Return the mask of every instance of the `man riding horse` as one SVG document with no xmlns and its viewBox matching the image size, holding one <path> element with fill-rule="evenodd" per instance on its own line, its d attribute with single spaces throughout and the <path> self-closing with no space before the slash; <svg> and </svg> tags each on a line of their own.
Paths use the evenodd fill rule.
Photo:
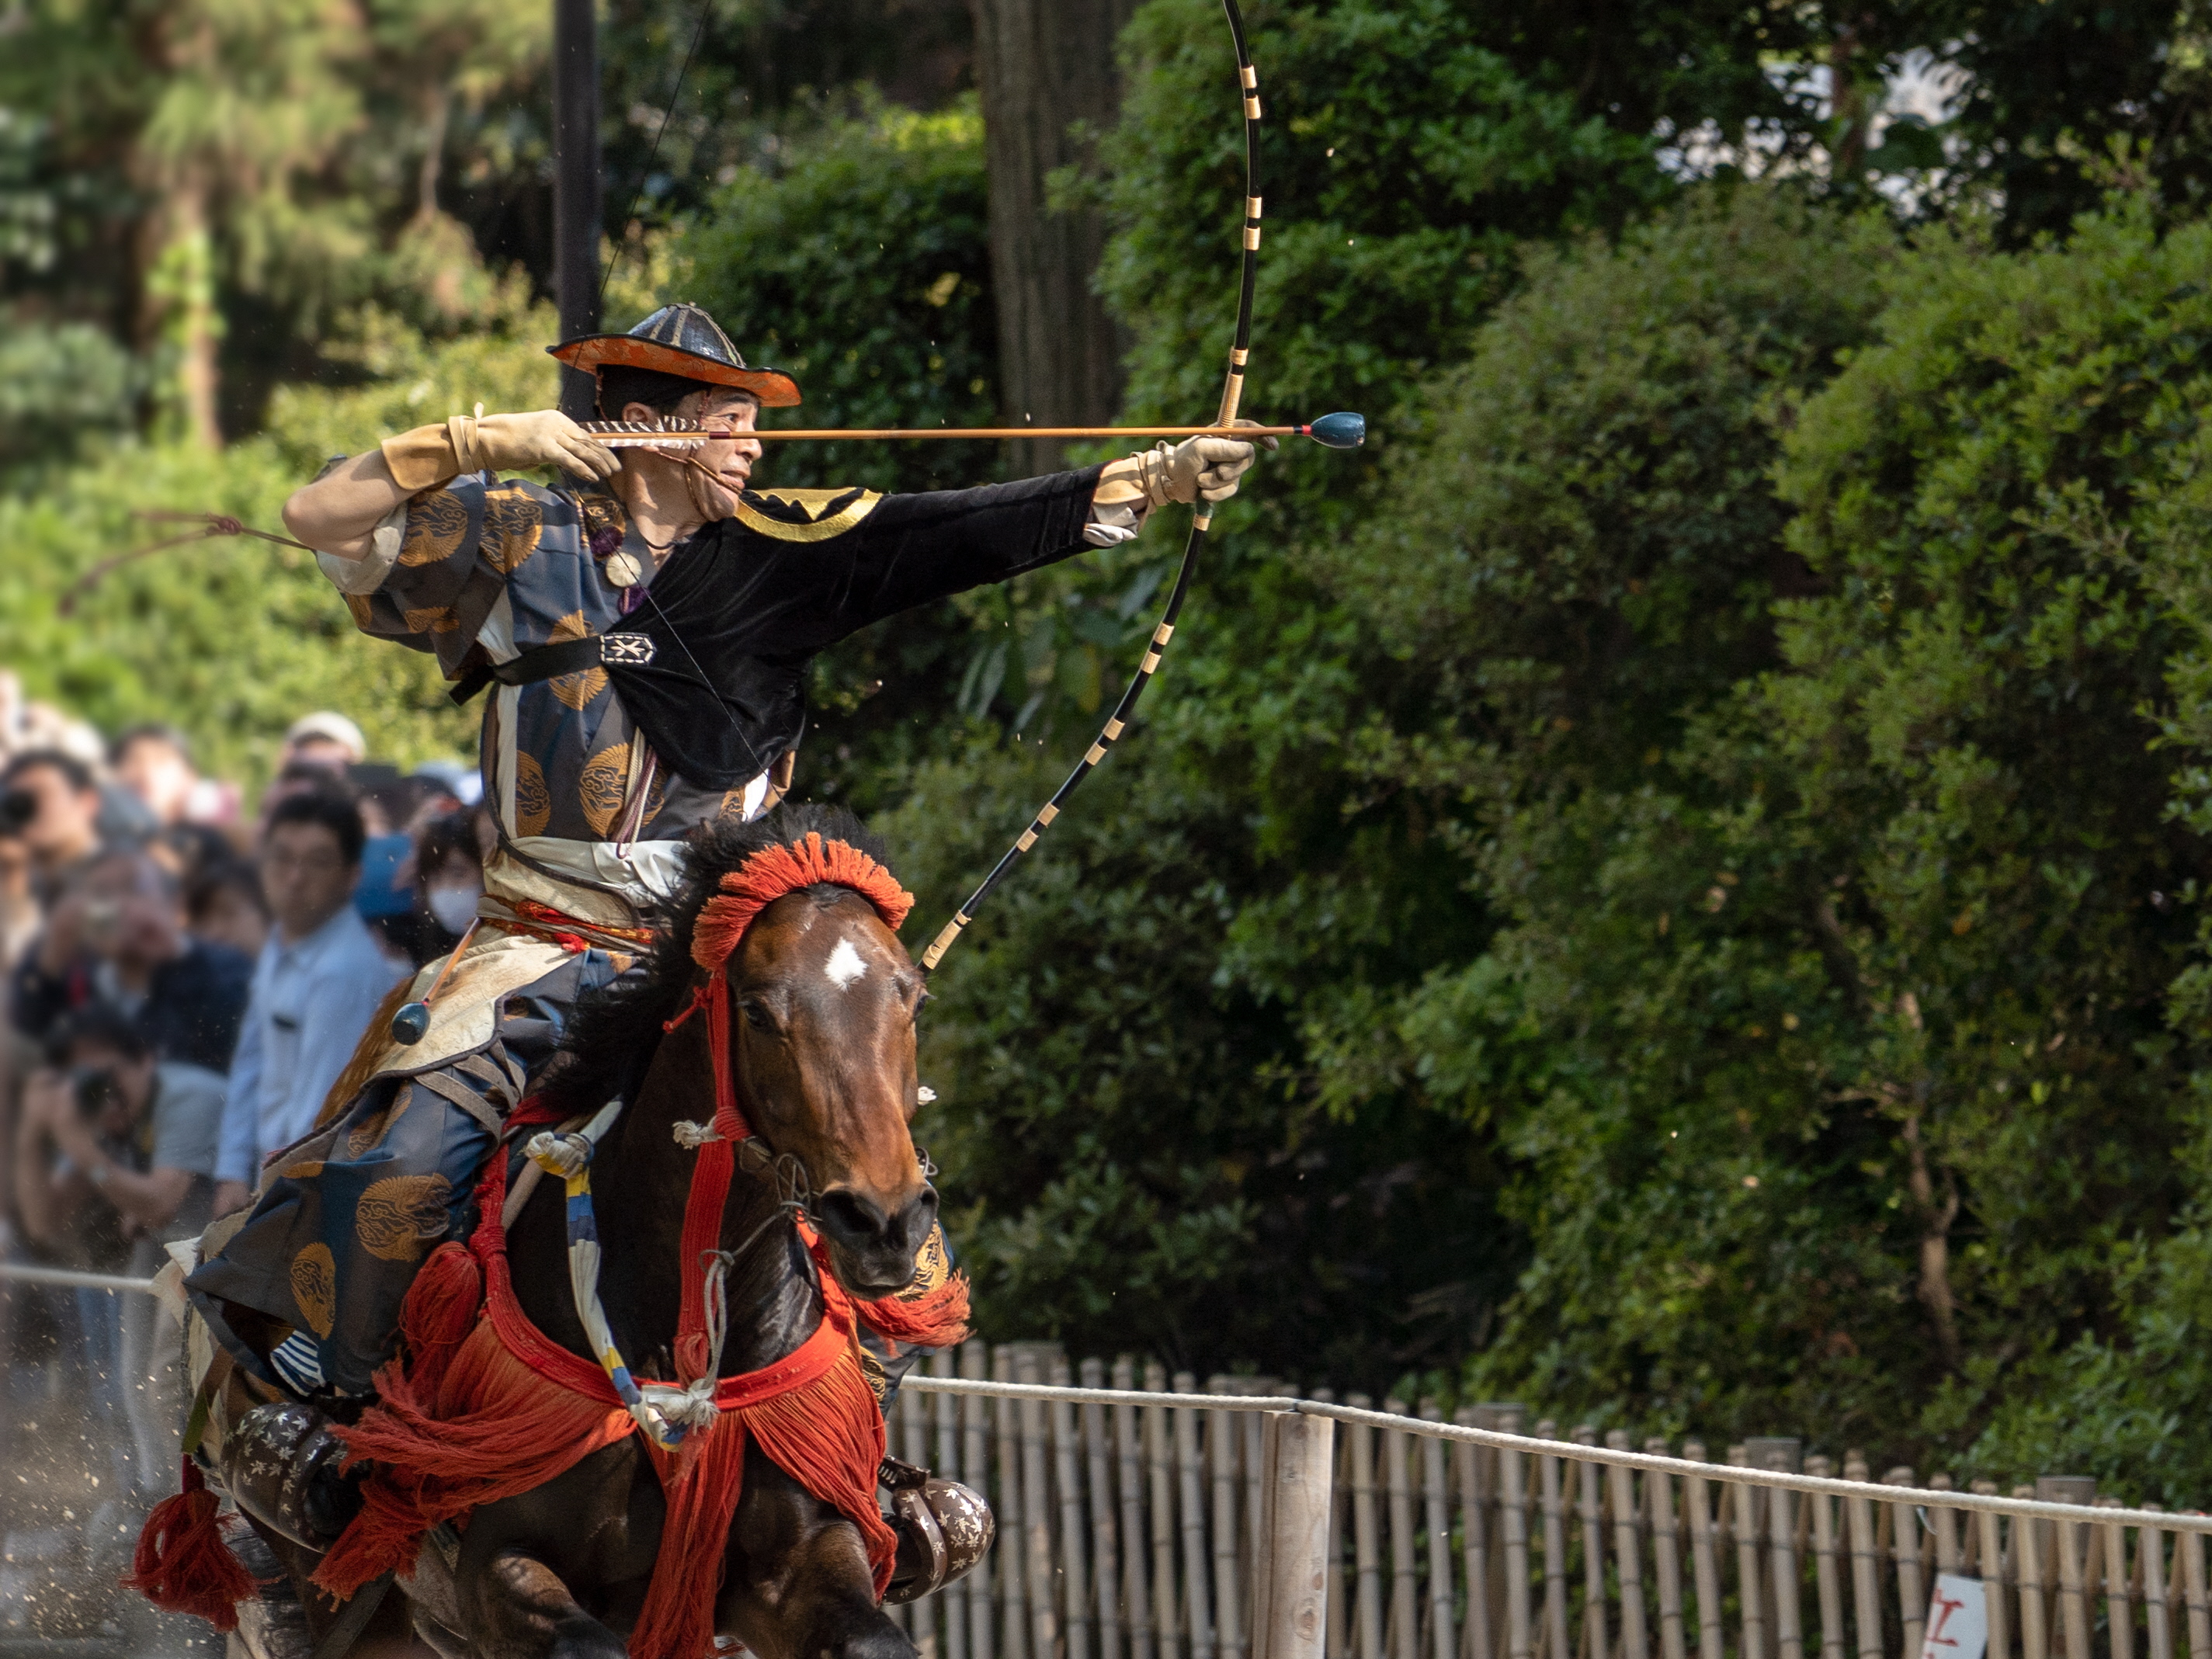
<svg viewBox="0 0 2212 1659">
<path fill-rule="evenodd" d="M 372 1030 L 325 1109 L 319 1157 L 275 1161 L 249 1211 L 212 1229 L 187 1289 L 220 1349 L 258 1382 L 322 1410 L 356 1412 L 393 1349 L 404 1299 L 424 1257 L 462 1229 L 479 1168 L 557 1047 L 580 998 L 635 974 L 684 878 L 687 836 L 757 817 L 790 789 L 812 654 L 872 621 L 1134 536 L 1156 507 L 1231 496 L 1255 453 L 1249 442 L 1200 436 L 1107 465 L 979 489 L 909 495 L 750 488 L 758 410 L 800 402 L 789 375 L 747 365 L 706 311 L 678 303 L 621 334 L 586 336 L 551 349 L 562 362 L 596 374 L 600 416 L 628 422 L 668 422 L 720 434 L 690 452 L 609 448 L 559 411 L 459 418 L 412 430 L 331 467 L 287 501 L 285 522 L 318 556 L 363 631 L 434 653 L 460 699 L 491 689 L 482 731 L 482 775 L 498 831 L 477 925 L 448 963 L 424 969 L 390 1036 Z M 289 1463 L 234 1497 L 265 1523 L 329 1537 L 344 1523 L 343 1490 L 308 1477 L 336 1464 L 331 1437 L 318 1426 L 292 1440 Z M 890 1238 L 921 1238 L 916 1279 L 941 1279 L 950 1269 L 926 1182 L 907 1215 L 851 1204 L 817 1207 L 816 1225 L 854 1261 Z M 544 467 L 566 475 L 552 488 L 501 472 Z M 902 1286 L 847 1285 L 862 1297 Z"/>
</svg>

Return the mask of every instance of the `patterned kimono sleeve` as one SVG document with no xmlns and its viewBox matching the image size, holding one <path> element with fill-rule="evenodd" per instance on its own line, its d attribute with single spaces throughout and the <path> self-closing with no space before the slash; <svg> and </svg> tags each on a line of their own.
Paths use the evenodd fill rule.
<svg viewBox="0 0 2212 1659">
<path fill-rule="evenodd" d="M 448 678 L 459 674 L 482 629 L 502 598 L 508 578 L 539 546 L 550 530 L 575 538 L 576 511 L 568 500 L 530 481 L 471 473 L 410 498 L 374 532 L 372 553 L 357 562 L 319 555 L 319 561 L 343 593 L 361 631 L 436 654 Z"/>
</svg>

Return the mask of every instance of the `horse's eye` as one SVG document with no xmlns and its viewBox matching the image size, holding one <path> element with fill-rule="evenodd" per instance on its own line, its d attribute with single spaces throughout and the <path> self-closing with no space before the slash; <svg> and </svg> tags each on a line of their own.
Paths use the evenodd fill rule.
<svg viewBox="0 0 2212 1659">
<path fill-rule="evenodd" d="M 741 1014 L 753 1029 L 761 1032 L 773 1034 L 776 1029 L 773 1019 L 763 1003 L 758 1000 L 748 998 L 743 1000 L 738 1005 Z"/>
<path fill-rule="evenodd" d="M 914 1006 L 911 1017 L 915 1023 L 919 1023 L 924 1008 L 934 1000 L 926 990 L 918 996 Z"/>
</svg>

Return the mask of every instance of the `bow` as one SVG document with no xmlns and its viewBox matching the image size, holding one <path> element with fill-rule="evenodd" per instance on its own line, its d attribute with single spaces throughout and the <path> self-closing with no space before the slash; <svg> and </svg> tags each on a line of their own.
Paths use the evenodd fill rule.
<svg viewBox="0 0 2212 1659">
<path fill-rule="evenodd" d="M 933 969 L 1015 860 L 1030 849 L 1060 814 L 1079 783 L 1101 763 L 1123 733 L 1172 636 L 1212 521 L 1213 504 L 1200 497 L 1194 504 L 1194 519 L 1174 586 L 1139 667 L 1096 740 L 1057 791 L 923 953 L 920 963 L 925 970 Z M 1233 342 L 1215 427 L 1230 428 L 1238 416 L 1249 357 L 1262 209 L 1259 164 L 1261 106 L 1238 0 L 1222 0 L 1236 54 L 1245 136 L 1245 192 L 1241 283 Z"/>
</svg>

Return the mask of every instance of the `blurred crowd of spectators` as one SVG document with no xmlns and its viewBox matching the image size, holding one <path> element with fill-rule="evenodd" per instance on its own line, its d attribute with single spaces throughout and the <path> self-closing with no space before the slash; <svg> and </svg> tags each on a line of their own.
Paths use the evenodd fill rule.
<svg viewBox="0 0 2212 1659">
<path fill-rule="evenodd" d="M 264 1157 L 305 1134 L 379 1006 L 404 977 L 452 949 L 474 917 L 491 832 L 471 768 L 429 765 L 408 775 L 369 762 L 359 728 L 341 714 L 309 713 L 289 728 L 276 777 L 249 815 L 236 783 L 201 775 L 185 736 L 167 725 L 137 725 L 110 736 L 22 695 L 13 676 L 0 671 L 0 978 L 6 1018 L 0 1042 L 0 1249 L 13 1260 L 145 1277 L 161 1266 L 164 1248 L 246 1202 Z M 173 1382 L 156 1348 L 152 1298 L 88 1291 L 9 1296 L 5 1360 L 11 1376 L 45 1359 L 86 1368 L 89 1395 L 114 1405 L 118 1442 L 135 1447 L 135 1481 L 154 1489 L 173 1473 Z"/>
</svg>

